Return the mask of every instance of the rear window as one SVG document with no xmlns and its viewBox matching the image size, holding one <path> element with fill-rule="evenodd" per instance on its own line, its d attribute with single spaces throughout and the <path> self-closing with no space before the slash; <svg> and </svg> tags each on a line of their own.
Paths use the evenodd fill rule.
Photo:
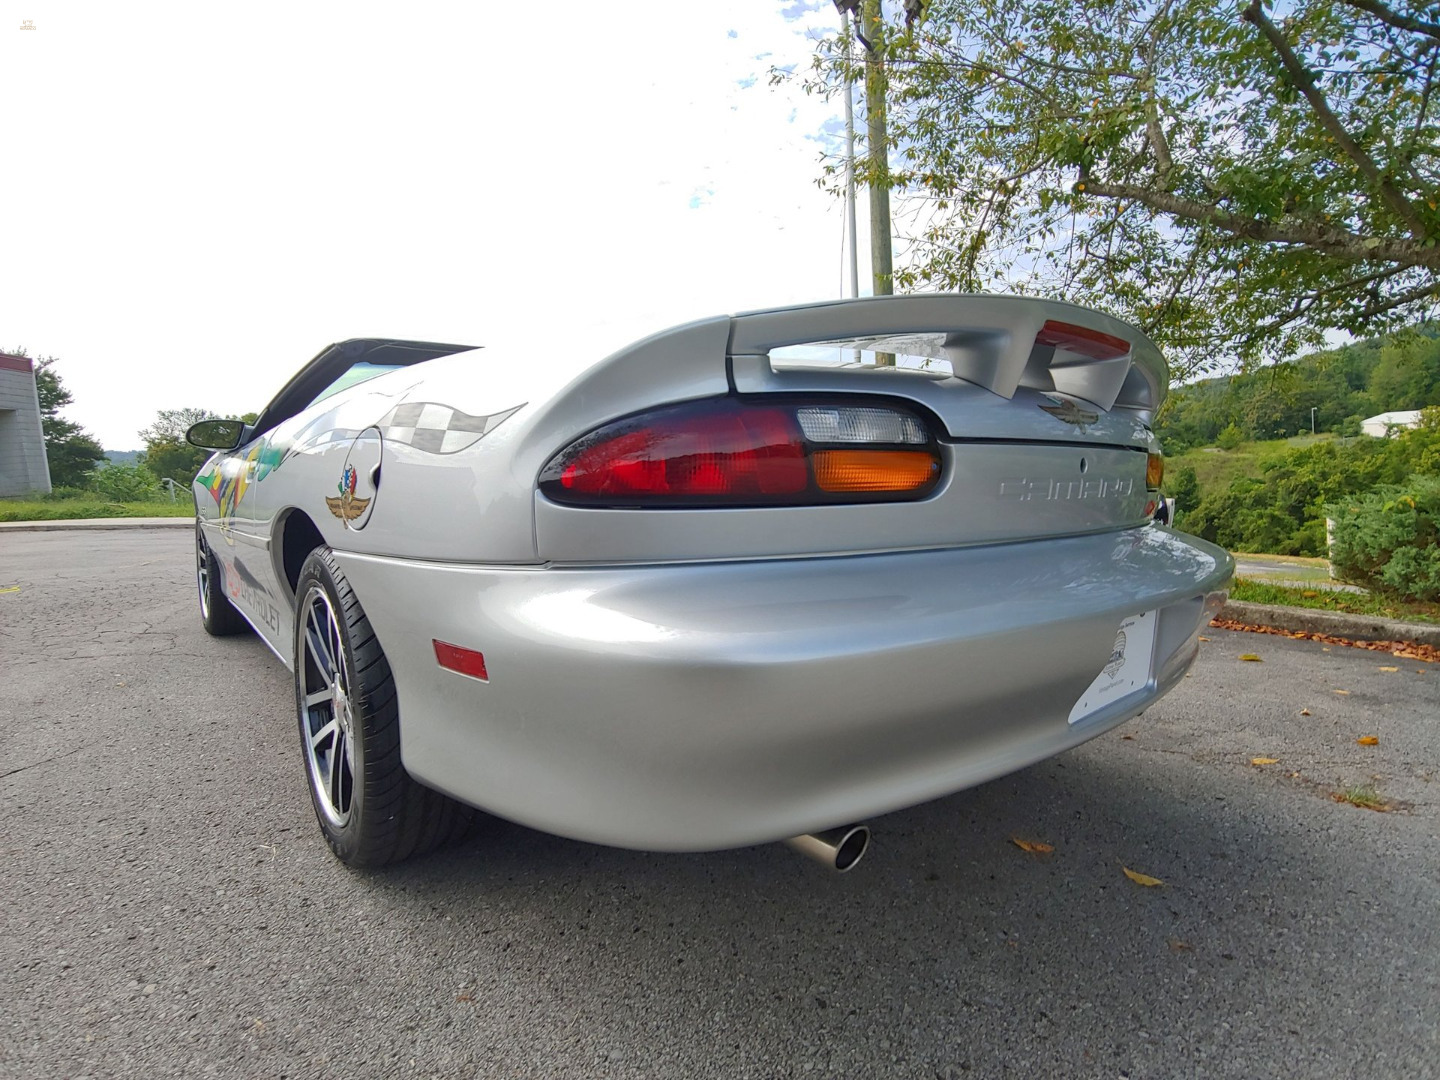
<svg viewBox="0 0 1440 1080">
<path fill-rule="evenodd" d="M 344 390 L 406 366 L 401 364 L 374 364 L 362 361 L 354 364 L 315 397 L 310 404 L 318 403 Z"/>
</svg>

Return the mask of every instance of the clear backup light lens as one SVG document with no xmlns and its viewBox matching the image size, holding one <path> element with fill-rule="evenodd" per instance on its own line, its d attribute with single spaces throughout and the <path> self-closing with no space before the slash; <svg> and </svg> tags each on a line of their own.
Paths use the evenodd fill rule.
<svg viewBox="0 0 1440 1080">
<path fill-rule="evenodd" d="M 915 417 L 887 409 L 845 406 L 841 407 L 805 407 L 797 410 L 796 417 L 807 440 L 816 443 L 907 444 L 923 445 L 929 441 L 924 428 Z"/>
</svg>

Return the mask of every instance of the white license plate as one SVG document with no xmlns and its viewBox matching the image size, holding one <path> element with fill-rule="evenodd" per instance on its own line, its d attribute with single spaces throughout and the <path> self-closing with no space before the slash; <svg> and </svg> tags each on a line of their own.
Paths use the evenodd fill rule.
<svg viewBox="0 0 1440 1080">
<path fill-rule="evenodd" d="M 1110 657 L 1094 680 L 1076 702 L 1069 715 L 1069 723 L 1074 724 L 1106 706 L 1144 687 L 1150 679 L 1158 612 L 1152 610 L 1127 617 L 1122 621 L 1115 637 Z"/>
</svg>

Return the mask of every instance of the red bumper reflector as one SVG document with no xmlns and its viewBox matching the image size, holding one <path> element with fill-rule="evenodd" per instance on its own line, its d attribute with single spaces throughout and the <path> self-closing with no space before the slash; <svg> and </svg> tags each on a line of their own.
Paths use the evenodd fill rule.
<svg viewBox="0 0 1440 1080">
<path fill-rule="evenodd" d="M 477 651 L 432 639 L 437 661 L 441 667 L 478 679 L 488 681 L 488 676 L 483 654 Z"/>
</svg>

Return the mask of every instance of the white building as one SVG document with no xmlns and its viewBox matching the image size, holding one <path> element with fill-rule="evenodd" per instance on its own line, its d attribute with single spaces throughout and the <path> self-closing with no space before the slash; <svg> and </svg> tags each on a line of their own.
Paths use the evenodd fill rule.
<svg viewBox="0 0 1440 1080">
<path fill-rule="evenodd" d="M 33 363 L 29 359 L 0 353 L 0 497 L 21 495 L 33 492 L 47 492 L 51 490 Z"/>
<path fill-rule="evenodd" d="M 1421 410 L 1387 411 L 1362 421 L 1362 434 L 1378 437 L 1386 437 L 1392 428 L 1413 428 L 1419 425 Z"/>
</svg>

